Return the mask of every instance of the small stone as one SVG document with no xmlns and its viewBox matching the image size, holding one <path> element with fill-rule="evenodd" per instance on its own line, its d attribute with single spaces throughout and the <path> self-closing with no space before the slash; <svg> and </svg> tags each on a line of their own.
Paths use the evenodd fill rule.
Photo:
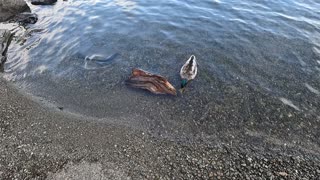
<svg viewBox="0 0 320 180">
<path fill-rule="evenodd" d="M 289 175 L 285 172 L 279 172 L 277 173 L 281 176 L 284 176 L 285 177 Z"/>
</svg>

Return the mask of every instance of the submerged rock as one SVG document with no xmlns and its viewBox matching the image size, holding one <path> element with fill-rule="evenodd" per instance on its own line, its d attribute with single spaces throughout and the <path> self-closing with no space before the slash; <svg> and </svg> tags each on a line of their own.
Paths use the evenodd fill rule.
<svg viewBox="0 0 320 180">
<path fill-rule="evenodd" d="M 108 63 L 113 61 L 119 54 L 120 53 L 113 53 L 115 54 L 110 55 L 112 56 L 106 57 L 102 55 L 97 55 L 87 56 L 85 57 L 85 61 L 94 61 L 98 63 Z"/>
<path fill-rule="evenodd" d="M 159 75 L 152 74 L 143 70 L 134 68 L 132 71 L 132 74 L 127 81 L 126 84 L 133 87 L 138 88 L 149 90 L 151 92 L 155 94 L 170 94 L 175 96 L 177 95 L 176 90 L 168 81 L 166 78 Z"/>
<path fill-rule="evenodd" d="M 112 64 L 115 63 L 116 58 L 118 57 L 119 53 L 115 53 L 109 56 L 95 54 L 90 56 L 86 56 L 84 60 L 84 68 L 87 69 L 95 69 L 107 66 Z"/>
<path fill-rule="evenodd" d="M 30 8 L 28 6 L 24 0 L 0 0 L 0 22 L 3 22 L 8 20 L 12 18 L 18 14 L 24 12 L 31 12 Z"/>
<path fill-rule="evenodd" d="M 16 17 L 14 17 L 13 21 L 17 22 L 21 24 L 34 24 L 38 21 L 38 17 L 37 14 L 33 13 L 26 12 L 18 14 Z"/>
<path fill-rule="evenodd" d="M 36 5 L 52 5 L 58 1 L 56 0 L 31 0 L 31 4 Z"/>
<path fill-rule="evenodd" d="M 7 54 L 8 47 L 12 39 L 13 34 L 8 30 L 4 30 L 0 29 L 0 72 L 4 71 L 3 70 L 3 65 L 7 58 L 6 54 Z"/>
</svg>

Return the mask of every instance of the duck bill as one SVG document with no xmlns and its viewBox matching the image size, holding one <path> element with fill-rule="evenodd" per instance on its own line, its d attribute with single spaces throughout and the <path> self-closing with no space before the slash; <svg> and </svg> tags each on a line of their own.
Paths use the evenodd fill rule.
<svg viewBox="0 0 320 180">
<path fill-rule="evenodd" d="M 182 88 L 179 90 L 181 94 L 183 94 L 185 90 L 185 88 Z"/>
</svg>

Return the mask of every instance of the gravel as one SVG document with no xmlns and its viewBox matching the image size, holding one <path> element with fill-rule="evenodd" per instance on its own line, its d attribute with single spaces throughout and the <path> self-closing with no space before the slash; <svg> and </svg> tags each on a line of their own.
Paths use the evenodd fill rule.
<svg viewBox="0 0 320 180">
<path fill-rule="evenodd" d="M 43 107 L 27 94 L 22 93 L 0 78 L 0 179 L 129 179 L 320 179 L 319 146 L 314 147 L 302 146 L 294 144 L 287 144 L 277 141 L 267 141 L 268 137 L 256 138 L 254 144 L 249 135 L 235 137 L 234 142 L 226 141 L 210 144 L 200 141 L 184 141 L 172 140 L 153 135 L 149 133 L 114 123 L 93 121 L 84 117 L 77 117 L 56 108 Z"/>
</svg>

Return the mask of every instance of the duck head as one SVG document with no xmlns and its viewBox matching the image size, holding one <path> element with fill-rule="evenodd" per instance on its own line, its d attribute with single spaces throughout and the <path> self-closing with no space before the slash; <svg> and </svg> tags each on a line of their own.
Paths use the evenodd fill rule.
<svg viewBox="0 0 320 180">
<path fill-rule="evenodd" d="M 186 86 L 188 82 L 188 80 L 186 79 L 182 79 L 181 84 L 181 89 L 184 89 Z"/>
</svg>

